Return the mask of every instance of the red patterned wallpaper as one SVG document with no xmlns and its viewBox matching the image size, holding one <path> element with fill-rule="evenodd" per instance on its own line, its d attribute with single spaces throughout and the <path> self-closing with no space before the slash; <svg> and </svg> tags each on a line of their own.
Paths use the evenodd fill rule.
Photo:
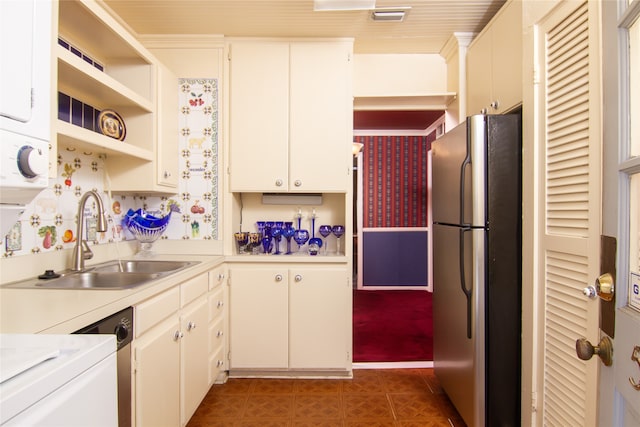
<svg viewBox="0 0 640 427">
<path fill-rule="evenodd" d="M 363 153 L 363 224 L 364 228 L 385 227 L 427 227 L 427 153 L 435 136 L 435 132 L 428 136 L 357 136 L 356 141 L 364 144 Z"/>
</svg>

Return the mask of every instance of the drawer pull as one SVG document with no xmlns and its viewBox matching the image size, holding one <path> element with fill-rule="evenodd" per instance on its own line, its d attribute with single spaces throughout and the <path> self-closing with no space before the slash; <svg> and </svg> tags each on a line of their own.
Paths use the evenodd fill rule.
<svg viewBox="0 0 640 427">
<path fill-rule="evenodd" d="M 218 360 L 216 364 L 216 367 L 220 367 L 223 366 L 224 362 L 222 360 Z"/>
<path fill-rule="evenodd" d="M 192 321 L 190 321 L 187 325 L 187 330 L 190 331 L 196 328 L 196 323 Z"/>
<path fill-rule="evenodd" d="M 181 339 L 184 335 L 181 331 L 177 330 L 174 334 L 174 341 L 177 341 Z"/>
<path fill-rule="evenodd" d="M 220 308 L 224 306 L 224 302 L 220 300 L 219 300 L 216 305 L 218 309 L 219 308 Z"/>
<path fill-rule="evenodd" d="M 216 337 L 220 337 L 223 336 L 223 331 L 219 330 L 220 331 L 217 331 Z"/>
<path fill-rule="evenodd" d="M 277 274 L 275 277 L 275 281 L 277 282 L 281 282 L 283 280 L 283 276 L 281 274 Z"/>
<path fill-rule="evenodd" d="M 300 275 L 295 275 L 294 279 L 296 283 L 297 282 L 301 282 L 302 280 L 302 276 Z"/>
</svg>

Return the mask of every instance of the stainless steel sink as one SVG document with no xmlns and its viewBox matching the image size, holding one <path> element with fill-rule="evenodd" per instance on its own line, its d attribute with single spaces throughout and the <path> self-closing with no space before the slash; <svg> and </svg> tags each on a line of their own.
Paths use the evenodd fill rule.
<svg viewBox="0 0 640 427">
<path fill-rule="evenodd" d="M 40 279 L 31 279 L 4 285 L 5 288 L 59 289 L 74 289 L 107 290 L 130 289 L 146 284 L 156 279 L 170 275 L 199 262 L 177 261 L 125 260 L 120 262 L 116 260 L 90 267 L 85 272 L 75 272 L 71 271 L 63 272 L 60 277 L 46 280 Z"/>
<path fill-rule="evenodd" d="M 79 273 L 75 273 L 60 277 L 61 278 L 45 281 L 40 281 L 34 286 L 45 289 L 126 289 L 139 286 L 157 278 L 159 274 L 141 273 L 98 272 L 83 272 Z"/>
<path fill-rule="evenodd" d="M 162 261 L 140 260 L 124 260 L 122 261 L 113 261 L 98 265 L 87 270 L 100 273 L 107 272 L 134 273 L 153 273 L 164 274 L 174 272 L 195 264 L 195 262 L 179 261 Z"/>
</svg>

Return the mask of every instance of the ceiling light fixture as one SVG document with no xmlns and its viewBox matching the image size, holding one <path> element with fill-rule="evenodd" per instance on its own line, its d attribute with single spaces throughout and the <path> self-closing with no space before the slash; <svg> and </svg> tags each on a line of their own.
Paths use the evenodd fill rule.
<svg viewBox="0 0 640 427">
<path fill-rule="evenodd" d="M 314 0 L 314 11 L 338 11 L 361 10 L 368 10 L 375 9 L 375 4 L 376 0 Z"/>
<path fill-rule="evenodd" d="M 371 12 L 371 19 L 378 22 L 402 22 L 404 19 L 407 12 L 409 11 L 410 7 L 401 7 L 403 8 L 383 9 L 376 9 Z"/>
</svg>

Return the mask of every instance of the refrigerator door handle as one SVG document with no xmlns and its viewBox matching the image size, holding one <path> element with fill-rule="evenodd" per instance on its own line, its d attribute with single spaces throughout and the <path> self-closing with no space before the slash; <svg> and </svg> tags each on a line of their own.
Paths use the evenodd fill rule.
<svg viewBox="0 0 640 427">
<path fill-rule="evenodd" d="M 465 294 L 467 306 L 467 338 L 472 339 L 472 300 L 473 284 L 471 288 L 467 288 L 465 272 L 465 266 L 464 233 L 473 230 L 469 227 L 461 227 L 459 230 L 459 257 L 460 279 L 461 290 Z"/>
<path fill-rule="evenodd" d="M 460 183 L 459 196 L 460 200 L 459 204 L 460 210 L 460 219 L 459 224 L 463 226 L 470 226 L 470 223 L 465 223 L 465 217 L 464 219 L 465 209 L 465 178 L 467 167 L 471 165 L 470 141 L 467 138 L 467 144 L 466 155 L 461 165 L 460 172 Z"/>
</svg>

